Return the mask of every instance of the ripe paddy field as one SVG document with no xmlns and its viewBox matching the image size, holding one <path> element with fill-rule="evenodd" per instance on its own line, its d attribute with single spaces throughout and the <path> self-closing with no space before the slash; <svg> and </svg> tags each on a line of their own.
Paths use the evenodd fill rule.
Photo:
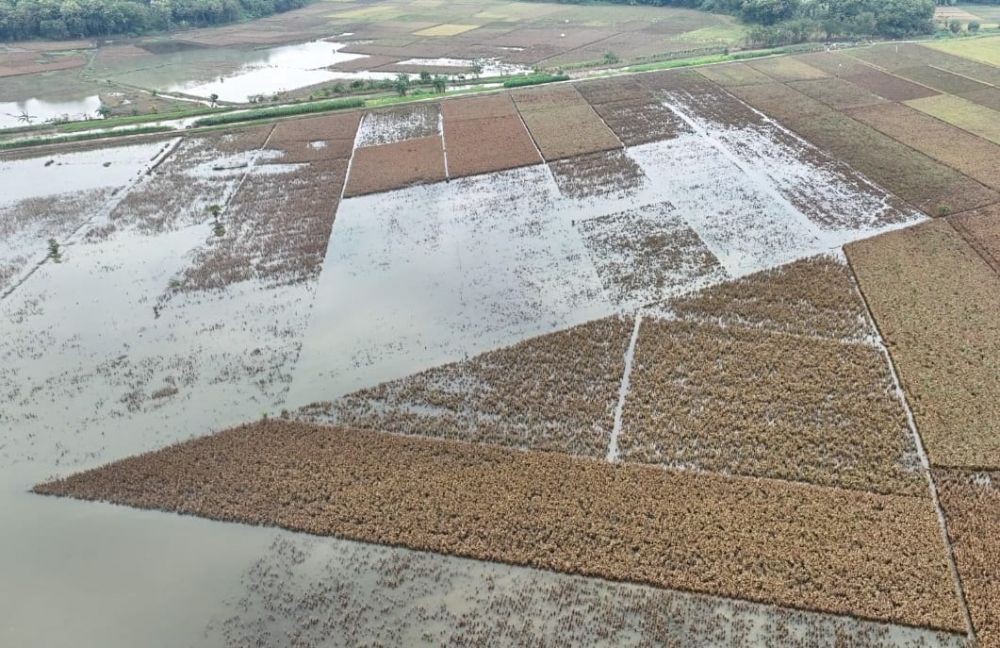
<svg viewBox="0 0 1000 648">
<path fill-rule="evenodd" d="M 996 137 L 1000 68 L 961 52 L 903 43 L 581 81 L 228 128 L 23 150 L 0 154 L 0 575 L 0 638 L 13 645 L 546 645 L 1000 646 L 1000 480 L 1000 144 Z M 470 19 L 419 25 L 420 38 L 455 38 L 483 28 Z"/>
</svg>

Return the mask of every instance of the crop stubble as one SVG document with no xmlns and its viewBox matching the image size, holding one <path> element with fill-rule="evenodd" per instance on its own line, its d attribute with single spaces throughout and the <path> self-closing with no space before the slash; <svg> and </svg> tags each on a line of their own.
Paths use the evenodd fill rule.
<svg viewBox="0 0 1000 648">
<path fill-rule="evenodd" d="M 445 180 L 445 167 L 444 152 L 441 136 L 431 136 L 387 144 L 355 149 L 345 194 L 348 197 L 402 188 L 414 184 Z"/>
<path fill-rule="evenodd" d="M 777 478 L 883 493 L 927 496 L 927 490 L 902 406 L 894 391 L 891 375 L 880 351 L 863 340 L 868 332 L 862 306 L 844 265 L 823 256 L 703 290 L 665 303 L 664 308 L 675 320 L 644 319 L 638 342 L 620 442 L 623 459 L 728 473 Z"/>
<path fill-rule="evenodd" d="M 978 472 L 953 469 L 935 469 L 934 476 L 946 521 L 948 534 L 976 633 L 977 644 L 983 648 L 994 648 L 1000 645 L 1000 472 Z"/>
<path fill-rule="evenodd" d="M 492 96 L 446 101 L 442 106 L 444 137 L 447 152 L 449 177 L 462 177 L 541 163 L 537 150 L 509 95 L 504 94 Z"/>
<path fill-rule="evenodd" d="M 570 85 L 563 85 L 553 88 L 533 89 L 512 93 L 517 107 L 535 142 L 547 162 L 583 154 L 621 148 L 622 144 L 575 88 Z"/>
<path fill-rule="evenodd" d="M 352 539 L 694 591 L 961 632 L 963 624 L 933 509 L 928 499 L 878 495 L 768 481 L 689 473 L 462 443 L 272 420 L 224 431 L 34 488 L 38 493 L 108 501 Z"/>
<path fill-rule="evenodd" d="M 976 468 L 1000 466 L 1000 331 L 1000 278 L 946 220 L 938 220 L 851 244 L 846 249 L 850 262 L 896 365 L 929 456 L 933 465 Z"/>
<path fill-rule="evenodd" d="M 632 324 L 628 318 L 611 317 L 538 337 L 466 360 L 437 367 L 405 378 L 355 392 L 333 402 L 318 403 L 301 409 L 304 416 L 315 421 L 404 434 L 440 437 L 530 449 L 556 451 L 602 457 L 606 452 Z"/>
<path fill-rule="evenodd" d="M 630 79 L 609 79 L 581 83 L 576 85 L 577 89 L 625 146 L 634 146 L 672 138 L 683 132 L 691 131 L 675 114 L 659 102 L 637 81 Z"/>
<path fill-rule="evenodd" d="M 954 227 L 994 270 L 1000 273 L 1000 205 L 992 205 L 980 209 L 953 216 L 948 219 Z"/>
</svg>

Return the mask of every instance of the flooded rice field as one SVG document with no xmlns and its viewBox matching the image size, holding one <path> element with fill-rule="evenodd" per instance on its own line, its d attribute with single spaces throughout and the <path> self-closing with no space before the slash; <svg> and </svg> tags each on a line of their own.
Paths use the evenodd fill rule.
<svg viewBox="0 0 1000 648">
<path fill-rule="evenodd" d="M 554 364 L 549 376 L 567 385 L 598 384 L 578 416 L 599 418 L 594 438 L 569 450 L 601 457 L 622 425 L 622 372 L 631 366 L 642 314 L 663 314 L 663 302 L 842 247 L 845 243 L 923 220 L 877 186 L 752 110 L 739 119 L 714 114 L 684 93 L 659 93 L 656 100 L 679 124 L 664 139 L 515 168 L 505 161 L 480 174 L 454 178 L 447 167 L 448 117 L 435 105 L 356 116 L 333 116 L 156 142 L 0 159 L 0 475 L 0 553 L 0 608 L 11 611 L 0 632 L 11 644 L 149 646 L 152 633 L 169 645 L 283 644 L 347 646 L 375 643 L 419 645 L 584 641 L 628 645 L 681 641 L 695 645 L 751 645 L 768 637 L 799 645 L 833 645 L 832 637 L 874 645 L 952 645 L 959 639 L 922 630 L 448 556 L 27 494 L 32 485 L 245 422 L 319 410 L 352 392 L 355 403 L 375 395 L 420 416 L 440 406 L 440 393 L 464 393 L 455 429 L 496 424 L 497 434 L 523 434 L 495 419 L 489 408 L 518 391 L 504 369 L 525 347 L 554 363 L 592 337 L 577 331 L 604 330 L 589 356 L 602 360 L 565 376 Z M 385 150 L 390 158 L 427 139 L 443 150 L 443 182 L 391 177 L 389 190 L 342 197 L 364 150 Z M 245 83 L 261 70 L 277 79 L 286 69 L 342 56 L 329 42 L 318 52 L 281 55 L 268 67 L 182 91 L 245 100 Z M 383 384 L 423 373 L 416 383 L 425 400 L 403 407 L 412 383 Z M 568 436 L 557 402 L 540 424 Z M 536 337 L 565 332 L 569 347 L 535 344 Z M 59 625 L 46 623 L 52 609 L 72 611 Z"/>
</svg>

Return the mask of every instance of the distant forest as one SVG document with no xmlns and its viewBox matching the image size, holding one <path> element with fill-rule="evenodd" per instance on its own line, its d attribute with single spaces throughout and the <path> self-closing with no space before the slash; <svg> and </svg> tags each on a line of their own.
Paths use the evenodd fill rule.
<svg viewBox="0 0 1000 648">
<path fill-rule="evenodd" d="M 260 17 L 305 6 L 311 0 L 0 0 L 0 41 L 8 41 L 41 38 L 46 39 L 60 39 L 98 37 L 123 34 L 136 35 L 155 31 L 222 24 Z"/>
<path fill-rule="evenodd" d="M 896 38 L 932 32 L 935 0 L 608 0 L 619 4 L 687 7 L 731 14 L 760 27 L 751 32 L 750 40 L 766 44 L 776 44 L 809 40 L 865 36 Z M 557 0 L 570 3 L 585 2 L 590 0 Z M 999 0 L 982 0 L 993 4 Z"/>
</svg>

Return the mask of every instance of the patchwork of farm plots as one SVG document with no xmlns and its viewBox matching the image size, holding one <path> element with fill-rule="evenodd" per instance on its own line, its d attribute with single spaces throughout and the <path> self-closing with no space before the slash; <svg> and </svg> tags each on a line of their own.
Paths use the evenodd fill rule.
<svg viewBox="0 0 1000 648">
<path fill-rule="evenodd" d="M 58 529 L 92 505 L 39 498 L 24 490 L 287 529 L 231 537 L 233 526 L 206 523 L 183 529 L 210 549 L 227 538 L 235 550 L 217 569 L 235 596 L 208 591 L 207 638 L 231 646 L 295 636 L 305 645 L 411 642 L 469 645 L 486 636 L 611 644 L 765 642 L 959 645 L 972 630 L 986 646 L 999 631 L 990 543 L 998 462 L 998 395 L 1000 226 L 989 114 L 979 87 L 948 96 L 930 84 L 944 71 L 967 79 L 977 67 L 901 45 L 633 76 L 294 120 L 240 130 L 0 159 L 6 178 L 51 172 L 59 193 L 11 193 L 0 264 L 4 337 L 0 342 L 0 462 L 7 467 L 0 504 L 19 515 L 60 502 L 42 528 Z M 60 575 L 42 568 L 52 549 L 17 556 L 54 588 Z M 16 534 L 0 541 L 0 568 L 31 540 Z M 93 169 L 71 186 L 61 180 L 83 164 Z M 149 513 L 118 508 L 115 525 Z M 144 550 L 154 557 L 165 541 L 146 536 Z M 80 542 L 94 542 L 101 529 L 87 526 Z M 191 611 L 178 602 L 166 618 Z"/>
</svg>

